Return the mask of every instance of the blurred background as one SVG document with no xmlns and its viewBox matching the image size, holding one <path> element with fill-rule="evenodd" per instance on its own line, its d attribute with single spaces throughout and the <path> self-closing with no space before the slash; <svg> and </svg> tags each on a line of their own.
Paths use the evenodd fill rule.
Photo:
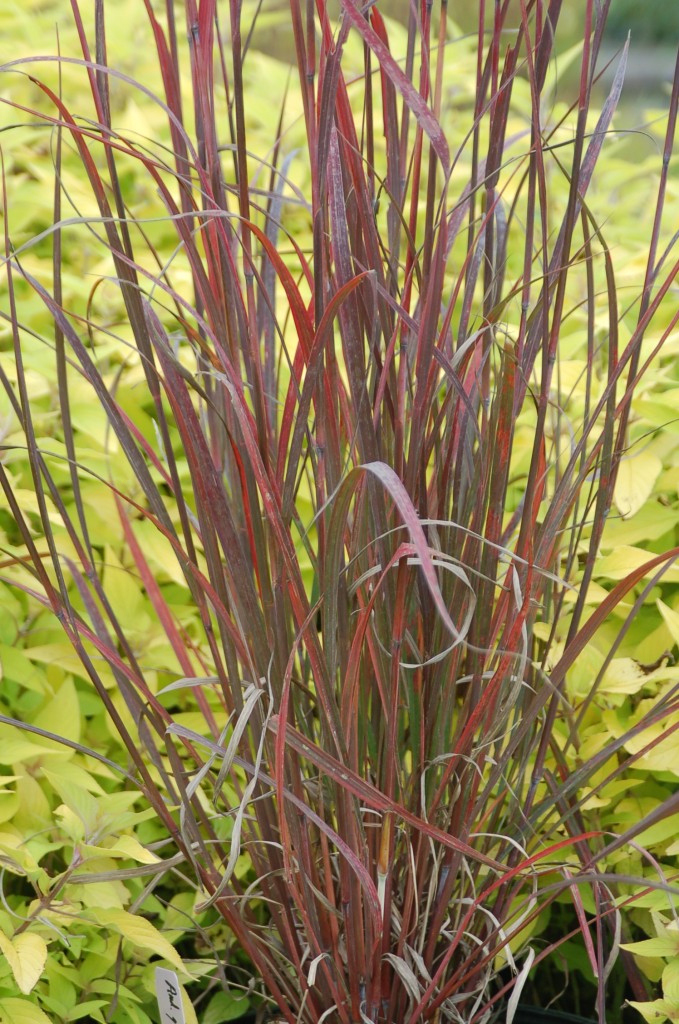
<svg viewBox="0 0 679 1024">
<path fill-rule="evenodd" d="M 615 58 L 616 53 L 630 34 L 630 49 L 622 114 L 637 122 L 644 106 L 657 104 L 669 90 L 679 41 L 679 0 L 612 0 L 607 26 L 603 63 Z M 253 37 L 253 45 L 264 52 L 283 60 L 293 60 L 294 50 L 287 0 L 262 0 L 257 27 Z M 580 38 L 585 15 L 586 0 L 565 0 L 559 22 L 561 43 Z M 448 0 L 448 18 L 458 26 L 463 33 L 475 30 L 478 14 L 478 0 Z M 379 0 L 380 13 L 406 23 L 408 16 L 410 0 Z M 491 22 L 494 5 L 493 0 L 486 0 L 487 16 Z M 602 76 L 602 89 L 606 88 L 612 77 L 612 70 Z M 520 18 L 519 0 L 512 0 L 516 10 L 517 24 Z M 565 85 L 575 85 L 566 78 Z M 335 5 L 339 11 L 339 0 L 335 0 Z"/>
</svg>

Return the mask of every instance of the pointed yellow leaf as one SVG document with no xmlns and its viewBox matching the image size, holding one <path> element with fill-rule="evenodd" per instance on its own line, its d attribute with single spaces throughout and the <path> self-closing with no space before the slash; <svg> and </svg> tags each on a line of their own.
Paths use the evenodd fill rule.
<svg viewBox="0 0 679 1024">
<path fill-rule="evenodd" d="M 2 998 L 0 1002 L 0 1021 L 4 1024 L 52 1024 L 52 1022 L 40 1008 L 28 1000 L 13 998 Z"/>
<path fill-rule="evenodd" d="M 79 819 L 84 829 L 84 835 L 89 835 L 97 828 L 100 802 L 95 795 L 84 789 L 78 784 L 52 773 L 49 769 L 43 769 L 43 773 L 63 801 L 63 805 Z"/>
<path fill-rule="evenodd" d="M 34 777 L 27 773 L 16 782 L 16 793 L 19 799 L 19 807 L 13 821 L 14 826 L 27 832 L 35 830 L 36 832 L 51 826 L 52 820 L 50 805 L 42 788 Z"/>
<path fill-rule="evenodd" d="M 649 562 L 654 557 L 653 553 L 634 546 L 620 545 L 597 561 L 596 570 L 598 578 L 622 579 L 634 570 Z M 675 560 L 662 576 L 663 582 L 679 582 L 679 566 Z M 656 573 L 660 567 L 656 565 L 647 575 L 649 576 Z"/>
<path fill-rule="evenodd" d="M 96 779 L 86 769 L 71 761 L 58 761 L 52 760 L 49 764 L 48 768 L 51 777 L 50 783 L 53 777 L 56 780 L 64 780 L 72 784 L 77 785 L 96 796 L 105 796 L 105 791 Z M 67 802 L 65 797 L 60 793 L 63 801 Z M 42 773 L 46 771 L 43 766 Z"/>
<path fill-rule="evenodd" d="M 624 457 L 620 464 L 614 492 L 614 502 L 621 515 L 625 518 L 633 517 L 641 508 L 652 494 L 655 483 L 663 468 L 660 458 L 648 450 L 631 457 Z"/>
<path fill-rule="evenodd" d="M 601 683 L 600 692 L 608 694 L 634 694 L 643 688 L 647 681 L 646 675 L 639 664 L 631 658 L 613 658 L 608 666 Z"/>
<path fill-rule="evenodd" d="M 675 643 L 679 643 L 679 613 L 661 600 L 657 600 L 656 605 L 661 614 L 666 625 L 670 632 Z"/>
<path fill-rule="evenodd" d="M 74 649 L 68 642 L 64 641 L 31 647 L 25 649 L 26 656 L 32 661 L 47 665 L 55 664 L 65 671 L 83 675 L 83 665 Z"/>
<path fill-rule="evenodd" d="M 198 1024 L 198 1019 L 192 1003 L 183 985 L 180 982 L 180 988 L 182 1003 L 186 1024 Z"/>
<path fill-rule="evenodd" d="M 676 1009 L 679 1008 L 679 960 L 673 959 L 666 967 L 663 972 L 662 981 L 663 995 L 665 1000 Z"/>
<path fill-rule="evenodd" d="M 92 908 L 91 912 L 93 917 L 102 925 L 118 933 L 135 947 L 152 952 L 168 961 L 185 976 L 186 970 L 180 957 L 176 950 L 162 934 L 148 920 L 120 909 Z"/>
<path fill-rule="evenodd" d="M 122 882 L 113 880 L 108 882 L 103 881 L 84 884 L 72 884 L 69 888 L 69 892 L 74 900 L 80 903 L 85 908 L 116 908 L 123 909 L 130 900 L 130 894 Z M 114 875 L 114 869 L 111 869 L 111 874 Z"/>
<path fill-rule="evenodd" d="M 141 592 L 141 586 L 137 574 L 133 572 L 121 562 L 113 548 L 107 545 L 104 552 L 104 585 L 107 598 L 122 626 L 126 626 L 133 631 L 142 630 L 148 625 L 148 616 L 143 604 Z"/>
<path fill-rule="evenodd" d="M 20 649 L 4 644 L 0 644 L 0 678 L 20 682 L 22 686 L 39 694 L 44 694 L 47 688 L 47 684 L 44 673 L 31 662 Z"/>
<path fill-rule="evenodd" d="M 185 588 L 187 587 L 186 579 L 179 563 L 173 547 L 164 535 L 160 533 L 156 526 L 147 519 L 133 521 L 132 526 L 136 538 L 142 547 L 144 555 L 150 566 L 157 574 L 169 577 L 172 581 Z"/>
<path fill-rule="evenodd" d="M 628 1005 L 637 1010 L 648 1024 L 663 1024 L 664 1021 L 669 1020 L 675 1022 L 679 1018 L 676 1011 L 664 1000 L 659 999 L 651 1002 L 644 1002 L 628 1001 Z"/>
<path fill-rule="evenodd" d="M 110 856 L 122 856 L 144 864 L 150 864 L 158 862 L 159 858 L 154 854 L 143 846 L 137 839 L 129 835 L 124 835 L 117 838 L 114 844 L 107 851 Z"/>
<path fill-rule="evenodd" d="M 57 757 L 61 755 L 61 750 L 57 750 L 54 746 L 50 749 L 40 745 L 23 735 L 14 727 L 0 724 L 0 765 L 11 765 L 45 756 Z"/>
<path fill-rule="evenodd" d="M 25 932 L 10 938 L 0 931 L 0 950 L 7 960 L 18 988 L 25 995 L 29 994 L 42 975 L 47 957 L 47 944 L 42 937 L 33 933 Z"/>
<path fill-rule="evenodd" d="M 674 957 L 679 955 L 679 935 L 672 935 L 665 929 L 665 934 L 644 940 L 630 943 L 625 943 L 621 944 L 621 948 L 637 955 L 652 957 Z"/>
<path fill-rule="evenodd" d="M 67 676 L 54 696 L 44 704 L 33 721 L 34 725 L 76 742 L 80 741 L 81 724 L 82 718 L 76 689 L 72 676 Z"/>
<path fill-rule="evenodd" d="M 34 872 L 39 870 L 39 864 L 28 848 L 24 839 L 9 832 L 0 831 L 0 852 L 3 856 L 5 867 L 12 871 L 16 867 L 22 873 Z"/>
</svg>

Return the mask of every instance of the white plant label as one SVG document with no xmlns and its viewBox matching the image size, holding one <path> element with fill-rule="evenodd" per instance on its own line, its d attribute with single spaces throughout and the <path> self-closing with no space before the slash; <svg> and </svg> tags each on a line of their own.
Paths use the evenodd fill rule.
<svg viewBox="0 0 679 1024">
<path fill-rule="evenodd" d="M 161 1024 L 186 1024 L 182 1003 L 180 984 L 176 974 L 172 971 L 158 966 L 155 970 L 155 984 Z"/>
</svg>

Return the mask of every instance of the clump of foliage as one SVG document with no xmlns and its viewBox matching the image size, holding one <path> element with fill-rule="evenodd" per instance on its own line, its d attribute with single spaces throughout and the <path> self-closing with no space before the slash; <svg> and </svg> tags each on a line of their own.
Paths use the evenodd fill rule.
<svg viewBox="0 0 679 1024">
<path fill-rule="evenodd" d="M 347 0 L 336 23 L 324 3 L 290 4 L 298 81 L 270 62 L 266 87 L 243 6 L 185 0 L 187 48 L 172 3 L 161 14 L 145 0 L 162 98 L 109 57 L 105 4 L 97 0 L 93 27 L 72 3 L 82 57 L 16 58 L 5 70 L 32 74 L 11 113 L 50 129 L 51 226 L 37 235 L 29 215 L 15 234 L 13 212 L 30 172 L 18 146 L 3 173 L 7 338 L 1 372 L 8 416 L 0 472 L 6 502 L 3 580 L 11 584 L 27 667 L 49 665 L 31 685 L 16 669 L 3 726 L 16 744 L 8 782 L 44 801 L 40 815 L 12 822 L 4 857 L 36 897 L 29 928 L 0 920 L 9 965 L 31 939 L 34 969 L 11 972 L 33 1013 L 58 997 L 44 984 L 46 947 L 84 927 L 87 956 L 98 924 L 116 951 L 115 991 L 128 998 L 122 1019 L 149 1019 L 120 982 L 136 948 L 176 957 L 138 910 L 155 913 L 175 939 L 182 919 L 218 915 L 286 1021 L 485 1021 L 508 999 L 510 1019 L 529 973 L 575 936 L 598 985 L 597 1011 L 604 1020 L 607 981 L 625 930 L 647 927 L 671 898 L 677 855 L 671 838 L 679 808 L 675 768 L 679 673 L 665 654 L 679 639 L 674 597 L 676 507 L 666 514 L 656 494 L 669 444 L 647 382 L 672 396 L 677 315 L 672 296 L 679 267 L 663 226 L 679 91 L 677 74 L 656 169 L 644 175 L 652 217 L 647 225 L 609 217 L 612 189 L 624 213 L 628 179 L 605 153 L 623 83 L 626 49 L 601 112 L 589 109 L 609 3 L 586 3 L 578 91 L 573 106 L 558 100 L 552 70 L 562 2 L 480 3 L 476 37 L 461 36 L 443 6 L 412 8 L 406 30 Z M 550 915 L 561 900 L 574 906 L 573 934 L 550 935 Z M 216 972 L 195 946 L 184 960 L 185 980 Z M 647 990 L 630 956 L 627 969 L 638 1002 Z M 154 903 L 154 879 L 163 876 L 177 893 Z M 68 91 L 76 81 L 89 85 L 90 109 Z M 222 1001 L 204 1011 L 209 1021 L 234 1009 Z M 27 894 L 17 886 L 6 905 L 24 908 Z M 114 1011 L 89 1002 L 95 1019 L 116 1019 Z M 243 985 L 220 964 L 216 981 Z"/>
<path fill-rule="evenodd" d="M 662 997 L 656 1000 L 631 1003 L 650 1024 L 661 1024 L 666 1020 L 674 1021 L 679 1013 L 679 922 L 675 916 L 671 918 L 655 913 L 654 920 L 656 931 L 655 937 L 628 944 L 625 948 L 634 952 L 639 956 L 662 960 Z"/>
</svg>

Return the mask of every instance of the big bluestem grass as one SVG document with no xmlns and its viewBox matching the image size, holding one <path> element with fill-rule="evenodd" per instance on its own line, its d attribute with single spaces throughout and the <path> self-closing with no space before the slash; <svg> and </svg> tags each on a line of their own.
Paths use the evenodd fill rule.
<svg viewBox="0 0 679 1024">
<path fill-rule="evenodd" d="M 599 991 L 598 1012 L 605 1019 L 605 980 L 618 950 L 620 888 L 636 880 L 609 863 L 643 829 L 678 809 L 679 796 L 615 837 L 592 824 L 586 801 L 635 766 L 626 744 L 649 731 L 648 748 L 677 725 L 674 687 L 618 737 L 580 756 L 579 731 L 636 608 L 678 554 L 671 550 L 627 574 L 596 604 L 589 595 L 640 380 L 677 324 L 667 299 L 679 266 L 661 246 L 663 209 L 679 92 L 676 75 L 655 203 L 649 212 L 646 265 L 633 299 L 619 294 L 609 231 L 588 203 L 623 85 L 626 47 L 600 113 L 589 109 L 608 2 L 585 4 L 579 83 L 571 105 L 553 105 L 553 64 L 562 0 L 480 3 L 476 43 L 456 39 L 445 5 L 412 5 L 401 53 L 377 5 L 344 0 L 334 22 L 324 2 L 289 2 L 297 68 L 284 97 L 248 75 L 251 20 L 238 1 L 185 0 L 185 21 L 169 1 L 162 13 L 145 0 L 164 98 L 108 64 L 104 0 L 96 0 L 92 39 L 73 0 L 82 53 L 55 62 L 89 84 L 89 109 L 73 109 L 33 63 L 37 101 L 22 113 L 52 127 L 54 172 L 53 281 L 46 283 L 30 271 L 30 242 L 13 249 L 11 180 L 4 179 L 5 261 L 16 368 L 2 376 L 28 452 L 36 514 L 23 512 L 7 459 L 0 476 L 34 579 L 20 584 L 58 617 L 125 746 L 138 784 L 287 1021 L 481 1021 L 510 997 L 510 1016 L 525 978 L 562 940 L 531 948 L 526 937 L 552 902 L 568 894 Z M 132 641 L 91 534 L 92 508 L 82 493 L 94 473 L 107 488 L 129 571 L 138 577 L 178 671 L 162 688 Z M 58 382 L 58 460 L 35 425 L 22 312 L 26 281 L 49 315 Z M 71 395 L 85 386 L 127 464 L 122 480 L 87 462 Z M 587 698 L 576 707 L 567 695 L 567 675 L 599 629 L 634 595 Z M 96 249 L 102 267 L 85 310 L 68 308 L 62 276 L 65 249 L 78 244 Z M 167 118 L 164 145 L 116 127 L 114 98 L 127 88 Z M 162 540 L 196 627 L 188 632 L 168 585 L 135 530 L 141 522 Z M 82 214 L 61 176 L 66 146 L 74 152 L 98 212 Z M 164 235 L 134 204 L 139 187 L 160 198 Z M 585 375 L 571 395 L 560 366 L 580 346 Z M 96 306 L 101 282 L 118 289 L 112 317 Z M 255 881 L 243 881 L 236 868 L 240 854 L 250 857 Z M 269 107 L 267 140 L 250 112 Z M 151 432 L 139 428 L 135 402 L 153 419 Z"/>
</svg>

